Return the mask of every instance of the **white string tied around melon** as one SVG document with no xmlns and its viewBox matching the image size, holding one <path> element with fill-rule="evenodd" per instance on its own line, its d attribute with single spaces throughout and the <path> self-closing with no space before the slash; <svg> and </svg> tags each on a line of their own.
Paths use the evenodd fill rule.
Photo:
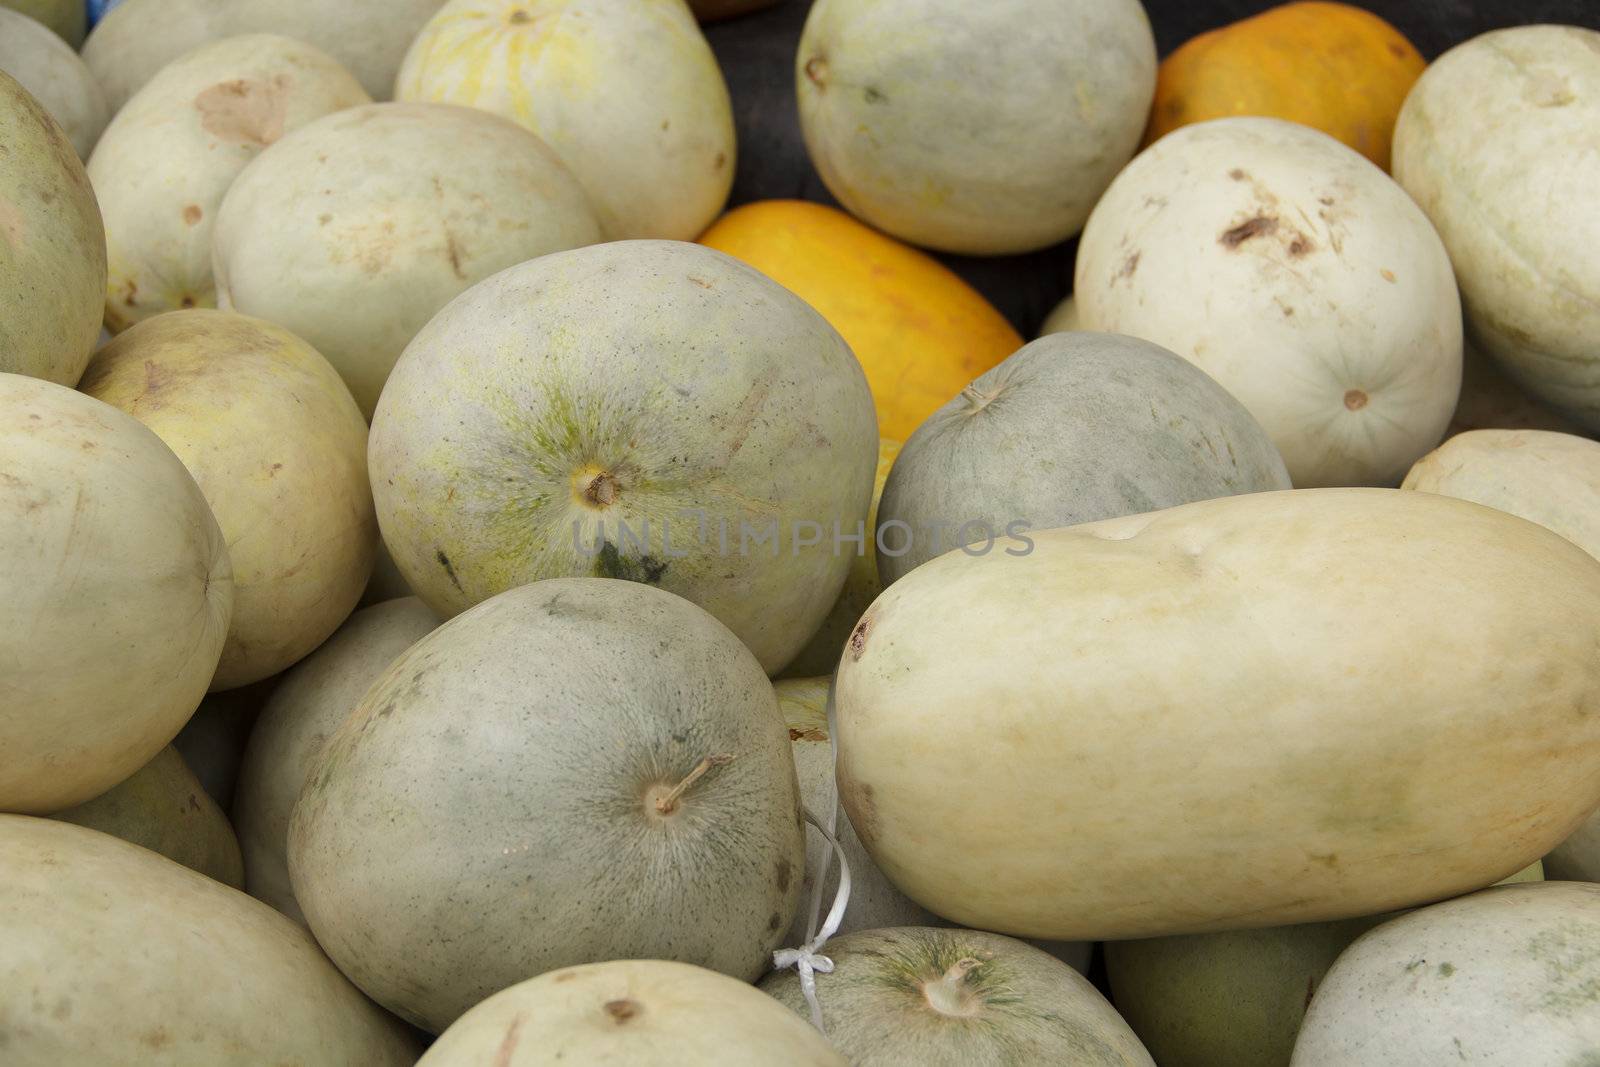
<svg viewBox="0 0 1600 1067">
<path fill-rule="evenodd" d="M 833 854 L 826 853 L 813 882 L 806 942 L 798 948 L 777 950 L 774 954 L 774 967 L 780 970 L 792 967 L 797 970 L 802 992 L 810 1010 L 811 1020 L 817 1031 L 827 1034 L 817 993 L 816 974 L 832 973 L 835 963 L 819 950 L 837 933 L 847 909 L 851 890 L 851 877 L 848 862 L 836 835 L 839 800 L 836 775 L 838 748 L 835 721 L 834 688 L 830 681 L 826 707 L 830 748 L 835 775 L 830 777 L 831 804 L 826 825 L 809 808 L 803 809 L 805 819 L 820 832 L 831 847 Z M 840 868 L 839 882 L 831 908 L 819 928 L 818 923 L 824 884 L 829 870 L 831 855 L 837 855 Z"/>
</svg>

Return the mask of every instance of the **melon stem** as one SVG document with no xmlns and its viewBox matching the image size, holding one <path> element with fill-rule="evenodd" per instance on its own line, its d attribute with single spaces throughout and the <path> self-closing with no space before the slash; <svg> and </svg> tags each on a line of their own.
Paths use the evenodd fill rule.
<svg viewBox="0 0 1600 1067">
<path fill-rule="evenodd" d="M 674 811 L 680 798 L 693 784 L 713 767 L 725 765 L 733 760 L 733 753 L 706 756 L 680 781 L 669 791 L 656 799 L 654 806 L 657 812 L 664 815 Z"/>
<path fill-rule="evenodd" d="M 957 961 L 939 978 L 924 984 L 924 994 L 928 1002 L 935 1010 L 948 1015 L 972 1015 L 971 994 L 964 986 L 967 975 L 981 963 L 979 959 L 966 957 Z"/>
</svg>

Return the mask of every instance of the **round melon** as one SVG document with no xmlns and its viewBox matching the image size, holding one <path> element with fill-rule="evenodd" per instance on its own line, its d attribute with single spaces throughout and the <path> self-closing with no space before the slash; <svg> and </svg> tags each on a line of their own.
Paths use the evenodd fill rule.
<svg viewBox="0 0 1600 1067">
<path fill-rule="evenodd" d="M 87 5 L 79 0 L 0 0 L 0 7 L 17 10 L 51 29 L 75 51 L 83 42 L 87 27 Z"/>
<path fill-rule="evenodd" d="M 1469 891 L 1528 866 L 1574 830 L 1600 803 L 1600 675 L 1593 635 L 1600 630 L 1600 562 L 1548 529 L 1479 505 L 1423 493 L 1368 488 L 1248 494 L 1032 535 L 1031 553 L 944 554 L 887 588 L 854 630 L 835 682 L 839 788 L 852 825 L 880 868 L 908 897 L 955 923 L 1033 937 L 1107 939 L 1194 933 L 1356 917 Z M 1428 864 L 1396 864 L 1405 855 L 1428 855 Z M 1512 659 L 1484 649 L 1518 649 Z"/>
<path fill-rule="evenodd" d="M 901 447 L 900 442 L 880 438 L 872 501 L 859 543 L 841 541 L 840 551 L 850 555 L 850 564 L 844 586 L 834 604 L 807 644 L 784 669 L 783 677 L 802 679 L 820 675 L 830 675 L 836 667 L 849 633 L 862 613 L 882 590 L 874 542 L 879 504 L 885 481 Z"/>
<path fill-rule="evenodd" d="M 5 1019 L 7 1067 L 53 1067 L 68 1064 L 214 1065 L 228 1063 L 360 1064 L 364 1067 L 408 1067 L 420 1052 L 415 1036 L 364 998 L 329 962 L 305 931 L 263 904 L 154 853 L 102 833 L 52 820 L 0 814 L 0 965 L 0 1017 Z"/>
<path fill-rule="evenodd" d="M 1162 1067 L 1235 1067 L 1242 1064 L 1287 1065 L 1308 1005 L 1321 981 L 1340 953 L 1364 932 L 1396 916 L 1390 913 L 1338 921 L 1204 934 L 1106 942 L 1103 948 L 1113 1001 Z M 1542 881 L 1542 868 L 1536 863 L 1506 882 Z"/>
<path fill-rule="evenodd" d="M 1293 1052 L 1292 1067 L 1374 1067 L 1378 1065 L 1470 1063 L 1495 1067 L 1578 1066 L 1593 1063 L 1600 1036 L 1600 885 L 1572 882 L 1544 882 L 1493 888 L 1407 914 L 1368 932 L 1340 955 L 1312 1000 Z"/>
<path fill-rule="evenodd" d="M 1533 429 L 1572 433 L 1584 432 L 1573 421 L 1532 396 L 1512 379 L 1469 338 L 1464 345 L 1463 374 L 1460 397 L 1447 432 L 1447 436 L 1480 429 Z"/>
<path fill-rule="evenodd" d="M 960 548 L 973 555 L 1026 552 L 1029 532 L 1139 513 L 1220 496 L 1289 488 L 1289 479 L 1276 448 L 1247 410 L 1204 372 L 1159 346 L 1127 336 L 1064 332 L 1036 340 L 975 381 L 925 422 L 904 446 L 886 482 L 879 508 L 878 571 L 885 586 L 939 555 Z"/>
<path fill-rule="evenodd" d="M 1448 255 L 1425 215 L 1389 177 L 1361 155 L 1321 132 L 1273 118 L 1229 118 L 1183 127 L 1153 145 L 1122 172 L 1095 209 L 1079 245 L 1074 288 L 1082 327 L 1147 338 L 1192 361 L 1242 401 L 1277 444 L 1296 486 L 1397 485 L 1409 465 L 1439 442 L 1457 402 L 1462 364 L 1462 314 Z"/>
<path fill-rule="evenodd" d="M 1018 253 L 1050 246 L 1079 232 L 1093 205 L 1137 147 L 1155 90 L 1156 52 L 1149 20 L 1138 0 L 819 0 L 812 6 L 795 63 L 802 130 L 813 162 L 831 192 L 849 211 L 892 236 L 945 251 L 981 255 Z"/>
<path fill-rule="evenodd" d="M 1600 180 L 1600 31 L 1569 26 L 1537 25 L 1488 32 L 1451 50 L 1431 65 L 1405 101 L 1394 137 L 1394 176 L 1436 225 L 1455 267 L 1470 334 L 1520 385 L 1593 431 L 1600 430 L 1600 271 L 1600 218 L 1589 203 Z"/>
<path fill-rule="evenodd" d="M 285 134 L 324 115 L 368 101 L 368 97 L 354 77 L 325 52 L 289 37 L 256 34 L 229 38 L 205 45 L 164 67 L 118 111 L 90 159 L 89 172 L 105 218 L 109 266 L 104 318 L 113 333 L 165 311 L 217 305 L 212 266 L 212 240 L 224 194 L 250 161 Z"/>
<path fill-rule="evenodd" d="M 0 663 L 5 663 L 7 699 L 0 706 L 0 810 L 47 814 L 90 800 L 128 778 L 171 741 L 203 698 L 222 649 L 235 597 L 228 548 L 200 489 L 168 447 L 135 419 L 75 391 L 20 375 L 0 374 Z"/>
<path fill-rule="evenodd" d="M 109 109 L 102 90 L 78 54 L 45 25 L 7 7 L 0 6 L 0 70 L 12 77 L 39 102 L 61 127 L 81 158 L 87 158 L 110 118 Z"/>
<path fill-rule="evenodd" d="M 445 618 L 509 588 L 543 578 L 592 575 L 641 581 L 684 596 L 709 611 L 746 642 L 769 673 L 779 671 L 805 645 L 831 609 L 850 569 L 852 547 L 834 539 L 856 533 L 868 514 L 878 440 L 869 388 L 847 345 L 821 317 L 790 292 L 733 259 L 694 244 L 620 241 L 542 257 L 485 280 L 452 302 L 419 333 L 394 369 L 374 416 L 369 461 L 383 537 L 405 580 Z"/>
<path fill-rule="evenodd" d="M 366 426 L 335 370 L 309 345 L 276 325 L 228 312 L 195 309 L 159 316 L 123 333 L 98 352 L 82 384 L 85 392 L 130 414 L 152 429 L 179 455 L 204 492 L 226 536 L 233 563 L 236 594 L 231 627 L 211 688 L 229 689 L 264 679 L 301 659 L 329 636 L 355 607 L 370 574 L 377 540 L 365 462 Z"/>
<path fill-rule="evenodd" d="M 1055 307 L 1040 328 L 1039 335 L 1043 336 L 1051 333 L 1076 331 L 1081 327 L 1075 297 L 1069 295 Z"/>
<path fill-rule="evenodd" d="M 699 240 L 758 269 L 805 300 L 839 330 L 863 366 L 875 400 L 881 435 L 902 442 L 931 414 L 978 376 L 1023 346 L 1022 338 L 988 301 L 937 260 L 876 231 L 835 208 L 810 202 L 781 200 L 742 205 L 721 217 Z"/>
<path fill-rule="evenodd" d="M 355 613 L 331 638 L 282 677 L 256 722 L 243 757 L 232 808 L 244 857 L 246 890 L 302 924 L 305 919 L 293 895 L 287 867 L 287 835 L 292 809 L 303 788 L 310 767 L 328 739 L 357 706 L 367 690 L 402 652 L 437 626 L 438 618 L 415 597 L 381 603 Z"/>
<path fill-rule="evenodd" d="M 846 1062 L 813 1027 L 747 984 L 703 968 L 660 960 L 620 960 L 566 968 L 518 983 L 472 1008 L 446 1031 L 419 1062 L 418 1067 L 475 1067 L 492 1062 L 498 1067 L 535 1067 L 572 1063 L 642 1067 L 669 1062 L 721 1067 L 780 1064 L 786 1067 L 844 1067 Z"/>
<path fill-rule="evenodd" d="M 658 238 L 692 241 L 720 213 L 733 183 L 735 138 L 730 99 L 719 66 L 683 0 L 450 0 L 418 34 L 396 79 L 396 98 L 466 105 L 506 116 L 538 134 L 561 158 L 587 190 L 605 234 L 611 239 Z"/>
<path fill-rule="evenodd" d="M 493 598 L 421 639 L 391 665 L 317 757 L 290 821 L 288 855 L 293 892 L 318 939 L 342 970 L 380 1004 L 437 1033 L 474 1004 L 513 983 L 560 967 L 619 958 L 675 958 L 753 981 L 767 968 L 798 907 L 805 846 L 795 770 L 782 717 L 760 665 L 725 627 L 684 599 L 635 583 L 593 578 L 535 582 Z"/>
<path fill-rule="evenodd" d="M 114 112 L 119 109 L 164 66 L 200 45 L 230 36 L 259 33 L 278 34 L 306 42 L 329 54 L 356 76 L 372 99 L 389 99 L 400 62 L 416 34 L 444 0 L 345 0 L 331 5 L 324 0 L 124 0 L 106 14 L 83 45 L 83 57 L 106 91 Z"/>
<path fill-rule="evenodd" d="M 54 814 L 52 818 L 97 830 L 147 848 L 228 886 L 242 888 L 244 876 L 239 841 L 224 812 L 207 793 L 176 749 L 170 745 L 128 779 L 88 802 Z"/>
<path fill-rule="evenodd" d="M 70 140 L 37 99 L 8 74 L 0 70 L 0 143 L 7 150 L 0 154 L 0 373 L 28 375 L 68 386 L 76 385 L 99 337 L 106 276 L 105 231 L 92 187 Z"/>
<path fill-rule="evenodd" d="M 481 111 L 435 104 L 390 103 L 356 107 L 328 116 L 285 138 L 244 170 L 230 188 L 216 221 L 214 260 L 219 306 L 280 323 L 308 341 L 338 369 L 366 416 L 370 418 L 390 369 L 417 331 L 456 295 L 494 273 L 538 256 L 598 242 L 602 236 L 584 192 L 563 164 L 534 136 L 512 122 Z"/>
<path fill-rule="evenodd" d="M 1154 1067 L 1154 1062 L 1116 1011 L 1086 979 L 1051 955 L 1009 937 L 969 930 L 904 927 L 857 932 L 828 942 L 823 951 L 834 964 L 833 972 L 816 976 L 824 1028 L 835 1046 L 856 1067 L 883 1067 L 913 1063 L 936 1067 L 999 1067 L 1016 1064 L 1071 1064 L 1080 1067 Z M 759 987 L 801 1016 L 810 1017 L 797 972 L 784 969 L 765 978 Z"/>
</svg>

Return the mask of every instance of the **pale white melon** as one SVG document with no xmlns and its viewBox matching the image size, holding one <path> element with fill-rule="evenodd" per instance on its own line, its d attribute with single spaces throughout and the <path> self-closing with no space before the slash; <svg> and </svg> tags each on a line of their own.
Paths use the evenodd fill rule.
<svg viewBox="0 0 1600 1067">
<path fill-rule="evenodd" d="M 81 158 L 87 158 L 110 118 L 109 107 L 97 82 L 78 54 L 48 27 L 8 7 L 0 6 L 0 70 L 11 76 L 39 101 L 63 129 Z"/>
<path fill-rule="evenodd" d="M 1080 321 L 1075 297 L 1070 295 L 1056 306 L 1042 325 L 1039 332 L 1040 336 L 1057 332 L 1071 332 L 1080 328 Z"/>
<path fill-rule="evenodd" d="M 417 35 L 396 80 L 396 98 L 467 105 L 504 115 L 532 130 L 554 149 L 587 190 L 605 233 L 612 239 L 651 238 L 694 240 L 719 214 L 733 184 L 735 137 L 729 93 L 714 55 L 683 0 L 450 0 Z"/>
<path fill-rule="evenodd" d="M 216 306 L 211 244 L 219 208 L 228 189 L 250 161 L 285 134 L 324 115 L 365 102 L 369 99 L 353 76 L 326 53 L 300 41 L 276 35 L 246 35 L 209 43 L 167 65 L 118 111 L 89 160 L 89 173 L 105 218 L 109 263 L 105 308 L 106 325 L 115 332 L 159 313 L 184 308 Z"/>
<path fill-rule="evenodd" d="M 1074 290 L 1082 329 L 1123 333 L 1152 340 L 1192 361 L 1243 402 L 1277 444 L 1296 486 L 1396 485 L 1412 462 L 1439 442 L 1456 405 L 1461 379 L 1463 321 L 1449 257 L 1425 215 L 1397 184 L 1358 153 L 1323 133 L 1282 120 L 1242 116 L 1186 126 L 1156 142 L 1121 173 L 1094 210 L 1079 247 Z"/>
<path fill-rule="evenodd" d="M 294 132 L 266 151 L 236 178 L 218 214 L 213 248 L 218 305 L 279 323 L 310 342 L 339 370 L 365 415 L 370 418 L 390 369 L 417 331 L 456 295 L 493 273 L 539 256 L 597 242 L 602 236 L 584 192 L 572 175 L 538 138 L 510 121 L 477 110 L 434 104 L 390 103 L 349 108 Z"/>
<path fill-rule="evenodd" d="M 199 487 L 166 445 L 138 421 L 80 393 L 36 379 L 0 372 L 0 662 L 5 665 L 0 697 L 0 811 L 47 813 L 85 802 L 127 779 L 170 742 L 203 698 L 224 644 L 235 597 L 228 548 Z"/>
<path fill-rule="evenodd" d="M 314 349 L 287 331 L 269 323 L 224 311 L 192 310 L 157 316 L 127 331 L 99 351 L 84 379 L 83 391 L 130 414 L 155 431 L 179 455 L 204 492 L 230 546 L 236 591 L 232 622 L 212 689 L 229 689 L 264 679 L 295 663 L 325 640 L 354 609 L 371 572 L 377 534 L 365 463 L 366 425 L 339 376 Z"/>
</svg>

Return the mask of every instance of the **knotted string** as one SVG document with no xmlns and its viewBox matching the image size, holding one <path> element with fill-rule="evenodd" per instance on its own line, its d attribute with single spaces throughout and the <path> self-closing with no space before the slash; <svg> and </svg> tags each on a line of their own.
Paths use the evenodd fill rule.
<svg viewBox="0 0 1600 1067">
<path fill-rule="evenodd" d="M 805 819 L 823 835 L 840 864 L 839 882 L 832 906 L 819 929 L 817 925 L 824 883 L 829 870 L 831 857 L 826 852 L 813 883 L 806 942 L 800 948 L 779 950 L 774 953 L 774 967 L 780 970 L 794 967 L 798 973 L 803 995 L 809 1007 L 813 1025 L 821 1032 L 826 1033 L 814 975 L 832 973 L 835 964 L 819 951 L 838 930 L 848 906 L 851 889 L 851 878 L 848 862 L 835 833 L 839 806 L 836 778 L 830 778 L 832 801 L 826 825 L 809 808 L 803 809 Z M 827 716 L 832 762 L 836 772 L 838 749 L 835 725 L 834 688 L 831 682 L 827 700 Z"/>
</svg>

